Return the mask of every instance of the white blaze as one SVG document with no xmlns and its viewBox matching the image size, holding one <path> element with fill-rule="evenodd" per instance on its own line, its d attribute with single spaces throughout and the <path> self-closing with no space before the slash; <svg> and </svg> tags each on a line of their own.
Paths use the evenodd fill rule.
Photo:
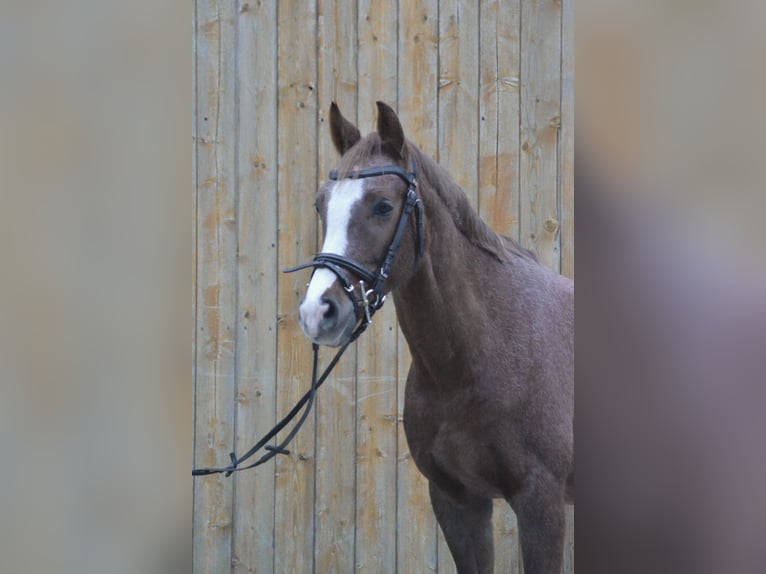
<svg viewBox="0 0 766 574">
<path fill-rule="evenodd" d="M 362 197 L 364 193 L 363 180 L 355 179 L 347 179 L 336 183 L 328 192 L 326 236 L 320 252 L 346 255 L 348 243 L 348 229 L 351 216 L 354 206 Z M 300 309 L 300 314 L 306 334 L 312 339 L 316 338 L 318 334 L 319 324 L 328 306 L 321 301 L 323 295 L 336 279 L 336 275 L 328 269 L 318 268 L 314 273 L 308 288 L 305 299 Z"/>
</svg>

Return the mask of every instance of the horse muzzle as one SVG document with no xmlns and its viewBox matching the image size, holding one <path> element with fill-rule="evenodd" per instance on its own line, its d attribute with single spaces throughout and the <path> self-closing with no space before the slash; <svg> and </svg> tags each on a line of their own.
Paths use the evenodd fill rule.
<svg viewBox="0 0 766 574">
<path fill-rule="evenodd" d="M 350 299 L 336 283 L 318 296 L 312 294 L 310 288 L 299 309 L 299 323 L 305 336 L 314 343 L 325 346 L 338 347 L 345 343 L 351 336 L 358 321 L 354 306 Z"/>
</svg>

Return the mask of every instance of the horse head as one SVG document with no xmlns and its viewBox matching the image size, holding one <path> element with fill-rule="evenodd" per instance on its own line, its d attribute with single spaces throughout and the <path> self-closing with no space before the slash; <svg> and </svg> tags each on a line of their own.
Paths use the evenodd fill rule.
<svg viewBox="0 0 766 574">
<path fill-rule="evenodd" d="M 316 267 L 299 310 L 299 321 L 304 334 L 314 343 L 330 346 L 340 346 L 347 342 L 381 305 L 386 294 L 411 276 L 423 250 L 422 205 L 418 196 L 414 161 L 395 110 L 378 101 L 377 130 L 362 138 L 358 129 L 343 116 L 334 102 L 330 109 L 330 129 L 333 143 L 342 157 L 336 169 L 330 172 L 330 178 L 317 192 L 315 205 L 322 222 L 324 237 L 321 252 L 309 266 Z"/>
</svg>

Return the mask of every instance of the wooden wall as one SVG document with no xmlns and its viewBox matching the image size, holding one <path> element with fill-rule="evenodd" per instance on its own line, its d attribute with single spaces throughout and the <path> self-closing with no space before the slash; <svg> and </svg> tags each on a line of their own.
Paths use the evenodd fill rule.
<svg viewBox="0 0 766 574">
<path fill-rule="evenodd" d="M 516 236 L 548 265 L 573 277 L 573 6 L 571 0 L 356 0 L 196 0 L 194 22 L 194 316 L 194 466 L 224 466 L 232 446 L 242 453 L 283 415 L 308 387 L 312 352 L 295 319 L 307 274 L 280 274 L 280 269 L 312 258 L 320 242 L 312 195 L 337 159 L 326 125 L 331 100 L 366 133 L 374 126 L 375 101 L 381 99 L 398 110 L 407 135 L 451 171 L 482 215 L 498 231 Z M 317 407 L 291 447 L 292 455 L 228 478 L 216 476 L 194 478 L 194 573 L 454 572 L 454 567 L 429 506 L 426 484 L 411 461 L 401 424 L 404 384 L 409 361 L 406 343 L 398 330 L 392 303 L 377 315 L 373 326 L 345 356 L 318 397 Z M 496 503 L 496 572 L 520 572 L 520 556 L 514 515 L 503 502 Z M 573 515 L 570 508 L 565 572 L 573 572 Z"/>
</svg>

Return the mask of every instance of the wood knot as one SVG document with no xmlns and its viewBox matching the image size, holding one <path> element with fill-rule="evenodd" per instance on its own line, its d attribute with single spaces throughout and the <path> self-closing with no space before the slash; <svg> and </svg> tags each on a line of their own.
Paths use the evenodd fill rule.
<svg viewBox="0 0 766 574">
<path fill-rule="evenodd" d="M 545 220 L 544 225 L 545 230 L 552 233 L 556 232 L 558 230 L 559 224 L 558 220 L 551 218 L 549 218 Z"/>
</svg>

